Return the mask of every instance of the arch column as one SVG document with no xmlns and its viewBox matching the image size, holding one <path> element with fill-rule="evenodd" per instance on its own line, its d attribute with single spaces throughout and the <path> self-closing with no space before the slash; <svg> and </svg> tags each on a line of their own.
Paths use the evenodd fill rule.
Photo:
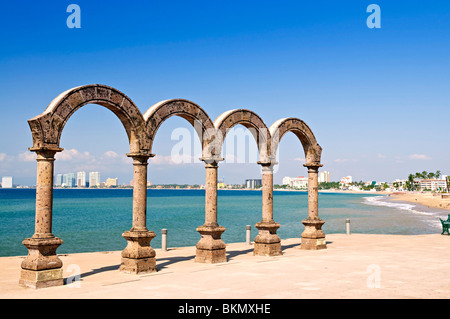
<svg viewBox="0 0 450 319">
<path fill-rule="evenodd" d="M 28 255 L 21 265 L 21 273 L 19 285 L 31 288 L 42 288 L 63 285 L 63 279 L 62 262 L 56 254 L 56 249 L 64 242 L 59 238 L 55 237 L 52 232 L 53 181 L 55 153 L 64 150 L 60 148 L 51 149 L 45 148 L 30 148 L 30 151 L 36 152 L 37 156 L 36 204 L 35 219 L 35 234 L 30 238 L 26 238 L 22 243 L 28 250 Z"/>
<path fill-rule="evenodd" d="M 125 231 L 122 235 L 127 241 L 127 246 L 122 252 L 120 271 L 126 273 L 138 274 L 143 273 L 148 273 L 157 271 L 156 266 L 156 255 L 155 250 L 151 247 L 150 242 L 156 235 L 154 232 L 148 230 L 146 226 L 147 192 L 147 175 L 148 159 L 155 155 L 137 154 L 126 154 L 133 159 L 133 166 L 134 170 L 133 177 L 133 212 L 132 227 L 129 231 Z"/>
<path fill-rule="evenodd" d="M 281 247 L 281 240 L 276 232 L 280 225 L 273 220 L 273 166 L 278 163 L 266 163 L 258 162 L 262 167 L 262 221 L 255 225 L 259 232 L 254 241 L 254 255 L 278 256 L 282 254 Z"/>
<path fill-rule="evenodd" d="M 217 176 L 218 164 L 222 159 L 212 157 L 208 158 L 201 158 L 201 160 L 205 162 L 206 178 L 205 185 L 205 224 L 199 227 L 195 230 L 200 233 L 201 237 L 200 241 L 196 244 L 196 254 L 195 261 L 203 263 L 217 263 L 226 262 L 226 244 L 222 241 L 221 236 L 226 229 L 217 223 Z"/>
<path fill-rule="evenodd" d="M 311 165 L 305 164 L 303 165 L 308 168 L 308 217 L 301 222 L 305 225 L 305 229 L 301 236 L 302 237 L 300 249 L 314 250 L 326 249 L 325 233 L 320 229 L 325 222 L 319 218 L 318 211 L 318 169 L 324 165 L 318 164 Z"/>
</svg>

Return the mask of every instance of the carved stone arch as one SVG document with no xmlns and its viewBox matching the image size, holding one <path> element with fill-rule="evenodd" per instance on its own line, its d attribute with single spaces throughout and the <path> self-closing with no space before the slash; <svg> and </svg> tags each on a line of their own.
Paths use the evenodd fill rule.
<svg viewBox="0 0 450 319">
<path fill-rule="evenodd" d="M 305 122 L 297 118 L 285 118 L 277 121 L 271 125 L 270 132 L 272 139 L 272 144 L 271 155 L 275 158 L 281 138 L 288 132 L 293 132 L 300 141 L 303 147 L 305 155 L 305 166 L 311 166 L 320 165 L 322 148 L 320 146 L 317 142 L 313 132 Z"/>
<path fill-rule="evenodd" d="M 133 189 L 133 228 L 128 232 L 124 232 L 123 236 L 128 242 L 127 248 L 122 252 L 121 271 L 153 271 L 157 268 L 154 259 L 154 251 L 149 244 L 150 240 L 156 235 L 152 232 L 148 231 L 145 225 L 147 172 L 147 161 L 151 154 L 147 152 L 149 147 L 149 141 L 146 134 L 144 117 L 134 103 L 123 93 L 113 88 L 102 85 L 85 85 L 68 90 L 60 94 L 51 102 L 43 113 L 28 121 L 32 132 L 33 146 L 30 150 L 36 152 L 37 156 L 36 201 L 35 220 L 35 232 L 31 238 L 26 238 L 23 242 L 29 252 L 27 257 L 22 262 L 21 278 L 19 284 L 26 287 L 37 288 L 64 285 L 62 263 L 56 253 L 56 249 L 63 243 L 61 239 L 53 235 L 52 230 L 53 198 L 53 182 L 55 154 L 61 151 L 60 144 L 61 134 L 71 115 L 86 104 L 98 104 L 110 110 L 119 118 L 125 129 L 129 139 L 130 149 L 128 156 L 133 157 L 134 175 L 135 183 Z"/>
<path fill-rule="evenodd" d="M 188 121 L 195 129 L 201 141 L 203 150 L 207 144 L 208 145 L 210 140 L 214 139 L 215 134 L 215 130 L 213 122 L 204 110 L 198 105 L 188 100 L 182 99 L 170 99 L 172 100 L 167 100 L 157 103 L 148 109 L 144 114 L 144 119 L 146 123 L 146 132 L 149 138 L 150 144 L 149 150 L 151 151 L 156 133 L 164 121 L 173 116 L 178 116 Z"/>
<path fill-rule="evenodd" d="M 61 134 L 65 125 L 72 114 L 84 105 L 91 104 L 97 104 L 105 107 L 113 112 L 121 121 L 127 133 L 130 144 L 130 153 L 141 153 L 146 151 L 149 146 L 149 142 L 144 130 L 145 124 L 144 118 L 135 104 L 123 93 L 109 86 L 95 84 L 93 85 L 87 85 L 73 88 L 64 92 L 59 95 L 51 102 L 43 113 L 29 120 L 28 122 L 32 132 L 33 144 L 33 149 L 59 149 Z"/>
<path fill-rule="evenodd" d="M 325 222 L 319 218 L 318 193 L 318 171 L 322 164 L 320 165 L 322 149 L 318 143 L 312 131 L 306 123 L 297 118 L 285 118 L 277 121 L 270 126 L 270 131 L 272 138 L 272 156 L 276 156 L 277 149 L 282 137 L 288 132 L 293 132 L 300 141 L 303 147 L 305 155 L 305 165 L 308 169 L 308 217 L 301 222 L 305 225 L 305 230 L 302 235 L 301 249 L 326 249 L 325 233 L 320 229 Z"/>
<path fill-rule="evenodd" d="M 260 158 L 260 162 L 270 162 L 271 138 L 269 129 L 261 118 L 255 112 L 245 109 L 235 109 L 223 113 L 215 120 L 214 124 L 218 132 L 217 133 L 220 138 L 216 138 L 218 142 L 215 148 L 217 153 L 222 151 L 222 146 L 229 129 L 230 129 L 239 124 L 240 124 L 249 129 L 255 139 L 258 147 Z"/>
</svg>

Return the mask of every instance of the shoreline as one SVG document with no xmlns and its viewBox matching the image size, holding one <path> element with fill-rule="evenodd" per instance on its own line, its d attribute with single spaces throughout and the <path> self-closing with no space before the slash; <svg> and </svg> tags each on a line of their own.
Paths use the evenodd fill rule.
<svg viewBox="0 0 450 319">
<path fill-rule="evenodd" d="M 450 211 L 450 198 L 441 198 L 440 194 L 427 193 L 413 192 L 400 192 L 398 193 L 391 193 L 389 196 L 391 200 L 396 201 L 402 201 L 410 203 L 419 204 L 425 206 L 429 208 L 440 209 Z"/>
</svg>

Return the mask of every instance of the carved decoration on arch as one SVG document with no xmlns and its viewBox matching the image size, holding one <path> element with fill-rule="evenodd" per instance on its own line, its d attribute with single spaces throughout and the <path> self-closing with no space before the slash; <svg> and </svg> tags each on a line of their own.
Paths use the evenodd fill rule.
<svg viewBox="0 0 450 319">
<path fill-rule="evenodd" d="M 43 113 L 29 120 L 28 121 L 32 134 L 33 142 L 33 146 L 32 150 L 41 149 L 59 149 L 61 134 L 65 125 L 73 113 L 85 105 L 90 104 L 97 104 L 105 107 L 110 110 L 119 118 L 125 129 L 129 140 L 131 153 L 146 153 L 149 146 L 149 142 L 144 130 L 145 124 L 144 118 L 139 110 L 132 100 L 123 93 L 111 87 L 105 85 L 93 84 L 73 88 L 64 92 L 59 95 L 51 102 Z"/>
<path fill-rule="evenodd" d="M 144 118 L 146 125 L 146 132 L 150 142 L 149 150 L 152 151 L 152 147 L 157 131 L 164 121 L 173 116 L 178 116 L 188 121 L 193 127 L 197 133 L 200 139 L 203 151 L 203 157 L 208 156 L 206 148 L 215 137 L 216 130 L 212 121 L 206 112 L 198 105 L 188 100 L 182 99 L 172 99 L 159 102 L 150 107 L 144 114 Z"/>
<path fill-rule="evenodd" d="M 214 124 L 216 128 L 218 137 L 214 146 L 214 148 L 217 154 L 221 153 L 224 140 L 230 129 L 239 124 L 240 124 L 249 129 L 255 139 L 259 153 L 259 163 L 267 163 L 271 162 L 271 137 L 269 129 L 263 120 L 254 112 L 246 109 L 234 109 L 223 113 L 215 120 Z"/>
<path fill-rule="evenodd" d="M 305 122 L 297 118 L 283 118 L 273 123 L 270 128 L 270 131 L 272 139 L 272 146 L 271 153 L 273 158 L 275 158 L 278 150 L 279 144 L 282 138 L 287 132 L 291 132 L 295 134 L 302 144 L 305 155 L 305 166 L 320 166 L 322 149 L 318 143 L 312 131 Z"/>
</svg>

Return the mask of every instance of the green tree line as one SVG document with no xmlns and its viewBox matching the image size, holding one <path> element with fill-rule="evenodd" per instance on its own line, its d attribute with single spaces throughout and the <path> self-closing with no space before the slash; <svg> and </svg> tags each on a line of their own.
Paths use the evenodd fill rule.
<svg viewBox="0 0 450 319">
<path fill-rule="evenodd" d="M 409 174 L 408 179 L 406 182 L 406 188 L 411 191 L 418 190 L 421 186 L 413 180 L 418 179 L 438 179 L 441 175 L 441 171 L 439 170 L 434 173 L 425 171 L 421 172 L 417 172 L 414 174 Z"/>
</svg>

